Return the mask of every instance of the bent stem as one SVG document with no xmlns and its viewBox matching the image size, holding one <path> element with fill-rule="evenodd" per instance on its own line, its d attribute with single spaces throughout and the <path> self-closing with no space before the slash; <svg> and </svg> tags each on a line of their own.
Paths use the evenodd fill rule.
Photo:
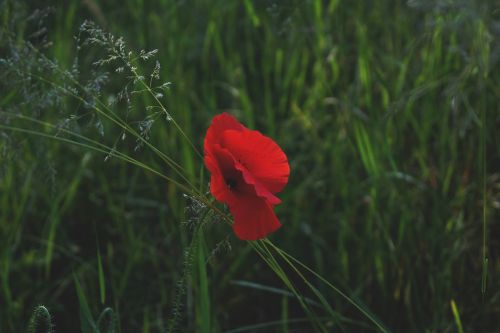
<svg viewBox="0 0 500 333">
<path fill-rule="evenodd" d="M 258 241 L 256 242 L 248 242 L 251 246 L 264 261 L 276 274 L 282 281 L 288 289 L 292 292 L 299 302 L 313 326 L 314 330 L 317 332 L 327 332 L 326 328 L 325 328 L 321 322 L 317 320 L 317 317 L 314 312 L 306 303 L 293 284 L 288 278 L 286 274 L 272 254 L 263 242 Z"/>
<path fill-rule="evenodd" d="M 291 267 L 316 295 L 321 302 L 327 309 L 331 310 L 331 307 L 323 296 L 307 279 L 294 264 L 294 263 L 301 267 L 318 279 L 335 292 L 350 303 L 374 324 L 375 324 L 380 331 L 385 333 L 389 333 L 389 330 L 372 314 L 351 298 L 346 294 L 332 284 L 318 273 L 294 257 L 273 244 L 268 238 L 261 241 L 261 242 L 266 244 L 273 248 L 290 267 Z"/>
</svg>

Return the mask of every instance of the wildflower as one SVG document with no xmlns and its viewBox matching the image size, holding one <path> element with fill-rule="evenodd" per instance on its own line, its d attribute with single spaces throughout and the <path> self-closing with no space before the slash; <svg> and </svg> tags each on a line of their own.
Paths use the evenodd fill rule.
<svg viewBox="0 0 500 333">
<path fill-rule="evenodd" d="M 227 205 L 234 219 L 233 230 L 240 239 L 247 240 L 254 240 L 266 237 L 270 233 L 278 229 L 281 225 L 274 212 L 274 206 L 282 202 L 275 194 L 281 191 L 287 184 L 290 172 L 287 156 L 273 140 L 257 131 L 250 130 L 237 121 L 234 117 L 226 113 L 223 113 L 214 117 L 206 135 L 204 143 L 205 164 L 211 174 L 210 187 L 211 192 L 217 200 Z"/>
</svg>

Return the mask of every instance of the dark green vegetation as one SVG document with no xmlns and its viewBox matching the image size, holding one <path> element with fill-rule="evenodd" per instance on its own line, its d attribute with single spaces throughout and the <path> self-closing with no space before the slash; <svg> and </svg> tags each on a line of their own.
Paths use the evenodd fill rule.
<svg viewBox="0 0 500 333">
<path fill-rule="evenodd" d="M 79 1 L 22 3 L 15 1 L 0 2 L 0 189 L 0 332 L 25 332 L 37 304 L 49 309 L 37 308 L 32 320 L 49 327 L 48 317 L 57 332 L 172 332 L 284 332 L 375 331 L 375 323 L 312 273 L 300 278 L 282 257 L 274 263 L 259 256 L 272 246 L 267 243 L 249 244 L 236 239 L 228 226 L 201 202 L 183 194 L 197 189 L 206 194 L 208 179 L 200 158 L 176 126 L 201 150 L 205 131 L 213 115 L 226 111 L 279 142 L 290 159 L 292 174 L 277 211 L 284 226 L 270 238 L 273 243 L 307 265 L 345 293 L 391 332 L 498 332 L 500 305 L 500 133 L 499 103 L 500 99 L 500 10 L 493 1 L 226 1 L 175 1 L 171 0 Z M 85 19 L 91 19 L 116 36 L 123 36 L 128 49 L 159 49 L 149 60 L 135 59 L 136 75 L 120 59 L 109 59 L 106 45 L 84 45 L 91 26 L 81 33 L 79 28 Z M 141 82 L 157 86 L 169 81 L 159 98 L 175 121 L 170 120 L 155 99 Z M 34 10 L 56 5 L 48 16 Z M 163 176 L 171 177 L 188 188 L 167 181 Z M 111 60 L 100 66 L 93 64 L 100 59 Z M 182 179 L 171 160 L 179 163 Z"/>
</svg>

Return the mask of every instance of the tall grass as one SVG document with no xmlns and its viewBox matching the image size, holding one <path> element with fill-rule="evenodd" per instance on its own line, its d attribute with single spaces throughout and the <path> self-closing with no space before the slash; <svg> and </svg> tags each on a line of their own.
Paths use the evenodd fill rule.
<svg viewBox="0 0 500 333">
<path fill-rule="evenodd" d="M 287 2 L 167 1 L 149 2 L 133 0 L 122 4 L 70 1 L 55 8 L 50 16 L 41 11 L 25 19 L 35 8 L 9 1 L 2 4 L 0 127 L 0 190 L 0 291 L 0 330 L 21 331 L 27 328 L 32 309 L 42 302 L 50 311 L 56 331 L 194 331 L 198 332 L 291 331 L 495 331 L 498 308 L 498 199 L 498 69 L 497 9 L 494 2 L 380 1 L 375 3 L 330 1 Z M 247 244 L 236 240 L 226 222 L 229 218 L 223 207 L 210 200 L 207 191 L 208 178 L 199 155 L 204 133 L 212 115 L 228 110 L 246 124 L 273 137 L 284 148 L 290 160 L 292 175 L 277 212 L 285 226 L 268 240 Z M 130 44 L 132 50 L 159 50 L 120 54 L 123 42 L 89 25 L 77 30 L 85 18 L 92 19 Z"/>
</svg>

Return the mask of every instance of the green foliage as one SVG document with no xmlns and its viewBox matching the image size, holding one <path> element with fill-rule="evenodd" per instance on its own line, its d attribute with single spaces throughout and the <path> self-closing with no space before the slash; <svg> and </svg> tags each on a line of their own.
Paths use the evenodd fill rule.
<svg viewBox="0 0 500 333">
<path fill-rule="evenodd" d="M 58 331 L 107 332 L 197 332 L 308 331 L 481 332 L 496 331 L 500 303 L 498 243 L 500 136 L 498 131 L 499 63 L 498 5 L 493 1 L 293 1 L 283 2 L 261 1 L 67 1 L 46 10 L 44 4 L 7 0 L 0 5 L 0 331 L 22 331 L 34 305 L 45 303 L 56 319 Z M 269 240 L 247 244 L 234 239 L 223 207 L 207 199 L 208 179 L 200 156 L 204 133 L 212 116 L 223 111 L 234 113 L 242 122 L 274 138 L 289 156 L 292 174 L 277 212 L 284 226 Z M 51 332 L 51 318 L 44 307 L 37 307 L 33 316 Z"/>
</svg>

